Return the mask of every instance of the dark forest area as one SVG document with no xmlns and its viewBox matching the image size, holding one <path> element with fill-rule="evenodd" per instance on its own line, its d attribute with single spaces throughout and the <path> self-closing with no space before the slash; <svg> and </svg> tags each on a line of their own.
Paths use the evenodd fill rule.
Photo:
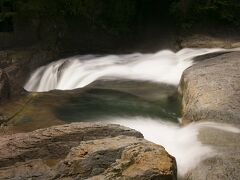
<svg viewBox="0 0 240 180">
<path fill-rule="evenodd" d="M 154 0 L 90 0 L 0 0 L 0 48 L 24 47 L 29 46 L 36 45 L 46 48 L 56 49 L 62 51 L 68 51 L 68 49 L 75 49 L 80 52 L 97 51 L 106 51 L 118 48 L 124 46 L 134 46 L 145 43 L 150 46 L 153 44 L 159 45 L 160 42 L 167 47 L 170 46 L 169 41 L 177 41 L 177 37 L 188 35 L 195 32 L 199 33 L 226 34 L 237 33 L 240 25 L 240 4 L 238 0 Z"/>
<path fill-rule="evenodd" d="M 240 0 L 0 0 L 0 179 L 10 180 L 21 179 L 51 180 L 56 179 L 89 179 L 110 180 L 114 179 L 151 180 L 219 180 L 240 179 L 240 146 L 239 142 L 240 124 Z"/>
</svg>

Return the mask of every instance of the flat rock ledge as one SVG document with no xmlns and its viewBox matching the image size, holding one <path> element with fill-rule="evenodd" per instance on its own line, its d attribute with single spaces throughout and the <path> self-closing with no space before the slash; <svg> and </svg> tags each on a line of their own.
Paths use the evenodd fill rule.
<svg viewBox="0 0 240 180">
<path fill-rule="evenodd" d="M 0 137 L 0 175 L 1 179 L 44 179 L 92 179 L 96 180 L 107 179 L 160 179 L 173 180 L 177 179 L 177 168 L 175 158 L 168 154 L 162 146 L 155 144 L 144 139 L 141 133 L 131 129 L 118 125 L 99 123 L 72 123 L 38 130 L 28 133 L 22 133 Z"/>
</svg>

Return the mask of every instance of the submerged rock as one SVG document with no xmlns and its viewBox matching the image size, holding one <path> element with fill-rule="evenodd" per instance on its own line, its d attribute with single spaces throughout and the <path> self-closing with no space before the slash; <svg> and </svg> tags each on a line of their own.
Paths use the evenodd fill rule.
<svg viewBox="0 0 240 180">
<path fill-rule="evenodd" d="M 172 179 L 177 179 L 177 170 L 175 158 L 168 154 L 162 146 L 154 144 L 148 141 L 144 140 L 142 134 L 134 130 L 118 125 L 98 123 L 71 123 L 73 124 L 62 125 L 38 130 L 28 133 L 22 133 L 0 137 L 0 174 L 3 179 L 26 179 L 30 178 L 35 179 L 85 179 L 89 178 L 96 179 Z M 54 163 L 49 162 L 54 161 Z"/>
</svg>

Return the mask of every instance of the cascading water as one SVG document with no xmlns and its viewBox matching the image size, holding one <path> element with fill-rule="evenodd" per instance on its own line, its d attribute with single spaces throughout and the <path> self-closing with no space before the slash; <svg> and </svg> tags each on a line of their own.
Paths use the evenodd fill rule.
<svg viewBox="0 0 240 180">
<path fill-rule="evenodd" d="M 177 85 L 181 77 L 182 72 L 193 63 L 192 59 L 198 56 L 221 51 L 227 51 L 222 49 L 184 49 L 176 53 L 168 50 L 161 51 L 154 54 L 143 54 L 137 53 L 126 55 L 118 55 L 96 56 L 91 55 L 81 56 L 77 56 L 57 61 L 42 67 L 35 71 L 28 82 L 26 83 L 25 88 L 28 91 L 33 91 L 42 92 L 55 89 L 64 90 L 69 90 L 78 88 L 82 88 L 99 79 L 109 78 L 114 79 L 129 79 L 147 81 Z"/>
<path fill-rule="evenodd" d="M 137 53 L 125 55 L 113 55 L 101 56 L 93 55 L 77 56 L 57 61 L 45 66 L 41 67 L 34 72 L 25 86 L 26 91 L 41 92 L 49 91 L 54 89 L 65 90 L 70 90 L 84 87 L 96 81 L 105 79 L 112 80 L 127 79 L 131 81 L 149 81 L 156 84 L 168 84 L 177 86 L 180 80 L 183 71 L 194 63 L 193 59 L 198 56 L 218 52 L 226 52 L 240 49 L 227 50 L 223 49 L 184 49 L 176 53 L 168 50 L 161 51 L 154 54 L 143 54 Z M 106 114 L 106 117 L 99 116 L 99 112 L 95 113 L 100 117 L 96 118 L 97 121 L 106 121 L 110 123 L 118 123 L 142 132 L 145 138 L 156 143 L 164 146 L 168 152 L 176 158 L 178 166 L 178 173 L 182 176 L 197 165 L 202 160 L 217 154 L 212 147 L 202 144 L 197 137 L 200 129 L 205 127 L 218 129 L 235 133 L 240 133 L 239 129 L 226 125 L 214 123 L 193 123 L 183 127 L 176 123 L 167 122 L 161 117 L 157 118 L 143 115 L 146 109 L 151 113 L 156 112 L 156 105 L 149 101 L 138 100 L 138 95 L 132 97 L 133 89 L 130 94 L 115 92 L 110 96 L 106 96 L 112 91 L 105 91 L 108 92 L 104 94 L 98 93 L 96 97 L 95 91 L 84 95 L 84 92 L 79 99 L 73 102 L 67 107 L 60 108 L 60 112 L 66 116 L 66 112 L 74 106 L 77 118 L 75 117 L 72 119 L 78 119 L 79 112 L 85 115 L 89 112 L 85 108 L 92 107 L 100 107 L 99 104 L 103 106 L 107 104 L 107 109 L 101 108 L 104 111 L 113 108 L 115 114 L 118 107 L 121 112 L 121 118 L 118 113 L 113 117 L 112 113 L 108 118 L 107 113 L 103 112 L 101 114 Z M 122 114 L 128 112 L 125 107 L 129 107 L 132 110 L 138 108 L 140 103 L 144 103 L 140 114 L 138 110 L 134 115 L 136 117 L 130 117 L 127 113 L 123 118 Z M 113 106 L 109 101 L 120 101 L 118 105 Z M 69 119 L 69 116 L 74 116 L 74 112 L 71 111 L 66 119 Z M 149 110 L 151 108 L 155 108 L 154 112 Z M 104 96 L 102 99 L 98 96 Z M 76 108 L 74 103 L 77 103 Z M 86 107 L 83 105 L 89 105 Z"/>
<path fill-rule="evenodd" d="M 140 132 L 144 135 L 144 138 L 155 143 L 164 146 L 168 153 L 169 153 L 175 157 L 177 162 L 178 172 L 179 176 L 184 176 L 188 171 L 195 168 L 199 162 L 207 158 L 215 156 L 218 152 L 212 147 L 207 145 L 203 145 L 198 139 L 198 135 L 200 130 L 204 128 L 212 128 L 222 130 L 227 132 L 236 133 L 240 133 L 240 129 L 225 124 L 210 122 L 192 123 L 183 127 L 173 123 L 164 121 L 158 119 L 135 117 L 137 118 L 130 118 L 126 119 L 122 118 L 117 118 L 111 119 L 107 122 L 113 123 L 120 124 L 124 126 L 132 128 Z"/>
</svg>

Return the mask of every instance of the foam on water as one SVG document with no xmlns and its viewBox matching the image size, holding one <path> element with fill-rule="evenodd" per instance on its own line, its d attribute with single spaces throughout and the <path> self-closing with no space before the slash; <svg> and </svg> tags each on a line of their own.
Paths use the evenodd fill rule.
<svg viewBox="0 0 240 180">
<path fill-rule="evenodd" d="M 188 125 L 184 126 L 164 121 L 159 119 L 155 119 L 138 117 L 136 118 L 121 118 L 109 119 L 108 122 L 111 123 L 121 124 L 122 125 L 136 130 L 140 132 L 144 135 L 144 138 L 155 143 L 163 146 L 167 151 L 169 153 L 176 158 L 178 170 L 178 175 L 183 176 L 190 170 L 196 167 L 199 162 L 203 160 L 216 155 L 217 153 L 214 148 L 208 145 L 203 145 L 198 139 L 199 130 L 203 128 L 213 128 L 234 133 L 240 133 L 240 129 L 230 126 L 230 125 L 211 122 L 192 123 Z"/>
<path fill-rule="evenodd" d="M 176 53 L 169 50 L 165 50 L 152 54 L 146 54 L 136 53 L 124 55 L 115 55 L 99 56 L 93 55 L 77 56 L 57 61 L 45 66 L 41 67 L 34 72 L 25 86 L 26 91 L 33 91 L 42 92 L 55 89 L 64 90 L 69 90 L 84 87 L 97 80 L 106 78 L 115 79 L 130 79 L 135 80 L 150 81 L 158 83 L 165 83 L 175 85 L 179 83 L 183 71 L 194 63 L 191 59 L 198 56 L 221 51 L 228 51 L 230 50 L 218 49 L 183 49 Z"/>
</svg>

